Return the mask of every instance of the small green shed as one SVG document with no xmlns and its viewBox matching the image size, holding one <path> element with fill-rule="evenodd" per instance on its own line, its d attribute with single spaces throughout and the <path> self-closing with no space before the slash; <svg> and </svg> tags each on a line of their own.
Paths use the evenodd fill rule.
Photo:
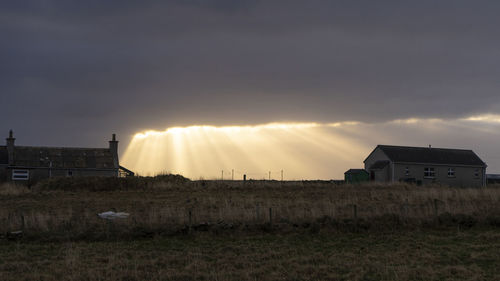
<svg viewBox="0 0 500 281">
<path fill-rule="evenodd" d="M 355 183 L 368 182 L 369 180 L 369 174 L 366 170 L 362 169 L 350 169 L 344 173 L 346 183 L 351 183 L 351 184 Z"/>
</svg>

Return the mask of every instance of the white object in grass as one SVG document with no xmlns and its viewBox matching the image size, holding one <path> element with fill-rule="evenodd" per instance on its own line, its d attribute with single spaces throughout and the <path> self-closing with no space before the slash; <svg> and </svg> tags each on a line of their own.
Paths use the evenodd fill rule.
<svg viewBox="0 0 500 281">
<path fill-rule="evenodd" d="M 103 219 L 111 220 L 118 219 L 123 219 L 128 217 L 129 215 L 129 213 L 121 212 L 108 211 L 108 212 L 99 213 L 98 216 Z"/>
</svg>

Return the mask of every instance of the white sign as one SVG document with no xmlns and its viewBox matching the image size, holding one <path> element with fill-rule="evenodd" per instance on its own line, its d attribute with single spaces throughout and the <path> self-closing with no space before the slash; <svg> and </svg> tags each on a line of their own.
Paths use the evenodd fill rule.
<svg viewBox="0 0 500 281">
<path fill-rule="evenodd" d="M 16 169 L 18 170 L 12 170 L 12 180 L 29 180 L 29 170 L 22 170 Z"/>
</svg>

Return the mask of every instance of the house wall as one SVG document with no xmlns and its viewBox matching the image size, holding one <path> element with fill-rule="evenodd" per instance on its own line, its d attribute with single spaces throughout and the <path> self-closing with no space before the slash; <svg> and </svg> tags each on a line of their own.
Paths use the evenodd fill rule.
<svg viewBox="0 0 500 281">
<path fill-rule="evenodd" d="M 371 166 L 376 162 L 385 160 L 390 161 L 390 160 L 381 149 L 377 147 L 378 148 L 375 148 L 373 152 L 366 158 L 364 162 L 365 166 L 365 170 L 367 170 L 368 171 Z"/>
<path fill-rule="evenodd" d="M 394 165 L 395 181 L 400 181 L 412 178 L 425 184 L 429 184 L 433 183 L 453 186 L 474 187 L 483 186 L 485 172 L 485 168 L 481 167 L 465 167 L 455 166 L 412 164 L 396 164 Z M 425 167 L 434 168 L 435 174 L 435 178 L 424 178 L 424 171 Z M 448 177 L 448 168 L 455 168 L 455 177 Z M 479 171 L 479 177 L 475 177 L 474 173 L 477 168 Z M 405 175 L 406 166 L 409 170 L 409 176 Z"/>
<path fill-rule="evenodd" d="M 376 170 L 368 171 L 371 173 L 372 171 L 375 173 L 375 177 L 373 181 L 378 182 L 390 182 L 392 178 L 391 170 L 390 165 L 388 165 L 382 169 Z"/>
<path fill-rule="evenodd" d="M 7 165 L 0 165 L 0 182 L 8 181 L 7 180 Z"/>
<path fill-rule="evenodd" d="M 79 169 L 80 170 L 72 169 L 58 169 L 52 168 L 54 169 L 50 169 L 50 177 L 66 177 L 70 176 L 68 172 L 71 171 L 71 177 L 83 177 L 87 176 L 104 177 L 118 177 L 118 170 L 93 170 L 87 169 L 89 170 Z M 48 178 L 49 178 L 49 168 L 37 168 L 35 169 L 29 169 L 29 181 L 18 181 L 21 182 L 34 182 Z M 10 168 L 6 170 L 6 180 L 11 181 L 12 179 L 12 169 Z"/>
<path fill-rule="evenodd" d="M 381 149 L 377 147 L 374 150 L 365 160 L 364 162 L 365 166 L 365 170 L 367 170 L 370 174 L 372 171 L 375 173 L 375 177 L 373 181 L 378 182 L 385 182 L 392 181 L 392 162 L 388 165 L 382 169 L 378 170 L 371 170 L 369 169 L 375 162 L 380 161 L 391 161 Z M 370 175 L 369 178 L 370 180 Z"/>
</svg>

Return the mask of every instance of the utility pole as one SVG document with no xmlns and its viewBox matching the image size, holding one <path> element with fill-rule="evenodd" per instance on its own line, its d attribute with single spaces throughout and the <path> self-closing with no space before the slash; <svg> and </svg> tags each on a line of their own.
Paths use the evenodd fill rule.
<svg viewBox="0 0 500 281">
<path fill-rule="evenodd" d="M 281 181 L 283 181 L 283 170 L 281 170 Z"/>
<path fill-rule="evenodd" d="M 271 179 L 271 171 L 269 171 L 269 182 Z"/>
<path fill-rule="evenodd" d="M 224 171 L 222 169 L 221 180 L 225 179 L 224 178 Z"/>
<path fill-rule="evenodd" d="M 231 180 L 235 181 L 234 180 L 234 169 L 232 169 L 231 178 Z"/>
<path fill-rule="evenodd" d="M 43 161 L 48 162 L 48 175 L 50 179 L 52 176 L 52 160 L 49 159 L 49 157 L 44 157 L 46 158 L 40 158 L 40 161 Z"/>
</svg>

